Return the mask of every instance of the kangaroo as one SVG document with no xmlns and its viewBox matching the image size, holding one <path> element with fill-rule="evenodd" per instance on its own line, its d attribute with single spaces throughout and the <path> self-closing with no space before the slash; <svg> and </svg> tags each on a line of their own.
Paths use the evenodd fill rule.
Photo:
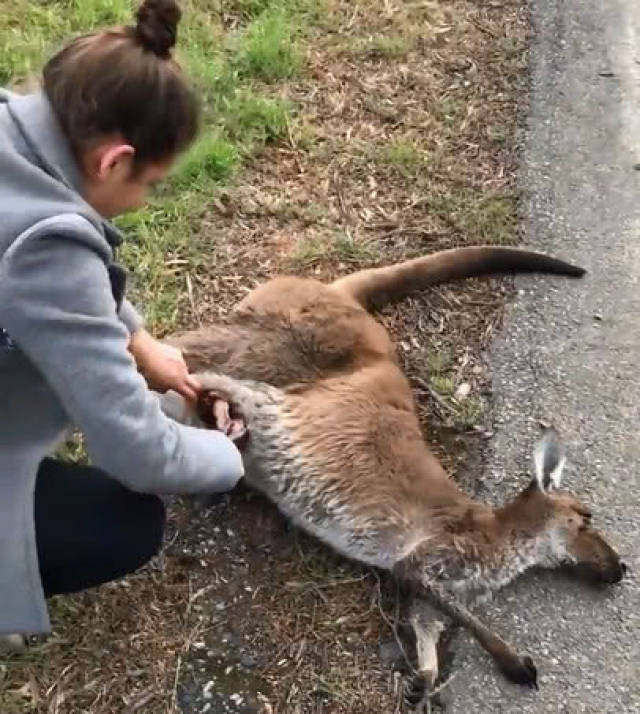
<svg viewBox="0 0 640 714">
<path fill-rule="evenodd" d="M 438 676 L 436 643 L 447 618 L 466 626 L 510 681 L 537 688 L 537 671 L 531 657 L 519 655 L 471 613 L 466 605 L 505 585 L 531 566 L 555 567 L 564 563 L 584 565 L 600 582 L 617 583 L 627 570 L 616 552 L 592 526 L 590 510 L 568 494 L 558 491 L 566 456 L 555 430 L 546 431 L 534 449 L 535 477 L 513 501 L 497 508 L 475 501 L 450 478 L 423 440 L 409 383 L 400 369 L 389 334 L 369 313 L 369 308 L 443 281 L 506 272 L 545 272 L 580 277 L 584 269 L 539 253 L 510 248 L 478 246 L 453 249 L 382 268 L 363 270 L 326 284 L 310 279 L 283 276 L 258 287 L 240 302 L 226 322 L 171 337 L 167 341 L 183 350 L 189 368 L 198 376 L 209 401 L 206 409 L 193 409 L 174 393 L 165 394 L 162 402 L 168 415 L 184 422 L 234 431 L 236 411 L 245 418 L 249 433 L 244 451 L 247 482 L 274 502 L 289 520 L 348 558 L 392 573 L 411 593 L 410 617 L 417 643 L 416 677 L 405 695 L 411 708 L 424 704 Z M 209 408 L 213 398 L 231 405 L 231 414 Z"/>
</svg>

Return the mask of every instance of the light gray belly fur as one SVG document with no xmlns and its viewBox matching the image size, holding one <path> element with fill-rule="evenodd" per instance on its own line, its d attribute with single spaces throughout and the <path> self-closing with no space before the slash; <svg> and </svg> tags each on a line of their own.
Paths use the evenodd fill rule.
<svg viewBox="0 0 640 714">
<path fill-rule="evenodd" d="M 206 373 L 198 376 L 204 388 L 224 390 L 229 393 L 247 420 L 250 435 L 247 447 L 243 452 L 247 481 L 252 487 L 266 495 L 296 525 L 349 558 L 388 570 L 406 554 L 407 544 L 395 543 L 374 519 L 356 513 L 352 503 L 336 484 L 328 479 L 321 463 L 315 463 L 294 441 L 292 431 L 287 425 L 290 420 L 286 405 L 286 396 L 283 391 L 260 382 L 243 381 L 216 374 Z"/>
</svg>

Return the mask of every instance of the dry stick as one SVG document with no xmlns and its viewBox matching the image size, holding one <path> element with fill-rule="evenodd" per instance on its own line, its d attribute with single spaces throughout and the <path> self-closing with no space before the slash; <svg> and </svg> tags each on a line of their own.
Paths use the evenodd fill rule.
<svg viewBox="0 0 640 714">
<path fill-rule="evenodd" d="M 304 168 L 300 160 L 299 155 L 299 150 L 297 144 L 294 139 L 292 134 L 290 122 L 287 118 L 286 124 L 289 142 L 292 148 L 293 156 L 298 169 L 299 174 L 304 174 Z"/>
<path fill-rule="evenodd" d="M 417 672 L 413 666 L 398 632 L 396 623 L 391 620 L 384 611 L 381 604 L 382 599 L 381 586 L 381 582 L 379 574 L 374 570 L 373 572 L 377 581 L 377 590 L 378 594 L 377 601 L 377 606 L 380 614 L 383 620 L 392 631 L 397 644 L 402 654 L 406 664 L 409 669 L 412 676 L 416 676 Z M 396 599 L 396 607 L 397 605 L 397 597 Z"/>
<path fill-rule="evenodd" d="M 429 384 L 419 377 L 415 377 L 414 380 L 418 385 L 426 390 L 443 409 L 457 416 L 460 413 L 455 408 L 444 400 Z"/>
<path fill-rule="evenodd" d="M 437 694 L 446 688 L 457 676 L 459 672 L 453 672 L 435 688 L 431 691 L 429 696 L 431 697 Z"/>
<path fill-rule="evenodd" d="M 182 652 L 177 656 L 175 676 L 173 684 L 171 702 L 168 714 L 178 714 L 177 703 L 177 691 L 182 662 Z M 193 641 L 203 632 L 207 630 L 199 621 L 186 636 L 181 650 L 186 654 L 189 650 Z M 192 603 L 205 592 L 214 586 L 209 586 L 197 590 L 195 594 L 190 596 L 187 603 L 184 616 L 186 626 Z M 191 590 L 191 579 L 189 582 L 189 590 Z"/>
<path fill-rule="evenodd" d="M 384 611 L 381 605 L 381 581 L 378 572 L 372 569 L 372 571 L 377 581 L 377 589 L 378 593 L 377 606 L 380 614 L 385 623 L 389 626 L 393 633 L 397 644 L 410 671 L 411 676 L 415 676 L 419 673 L 412 664 L 407 654 L 404 646 L 397 630 L 397 626 L 387 615 Z M 427 708 L 427 714 L 430 710 L 430 699 L 448 687 L 458 674 L 457 672 L 453 672 L 436 687 L 428 693 Z M 398 617 L 398 602 L 396 596 L 396 617 Z"/>
<path fill-rule="evenodd" d="M 202 320 L 200 314 L 200 312 L 196 306 L 194 297 L 194 293 L 192 280 L 188 271 L 185 277 L 187 289 L 187 292 L 192 312 L 197 322 L 200 327 L 202 326 Z"/>
<path fill-rule="evenodd" d="M 499 35 L 490 30 L 482 25 L 477 21 L 473 19 L 468 20 L 478 29 L 483 32 L 495 39 L 499 39 Z"/>
<path fill-rule="evenodd" d="M 182 662 L 182 656 L 183 655 L 179 654 L 177 660 L 176 669 L 173 686 L 172 695 L 171 706 L 170 704 L 169 714 L 177 714 L 177 691 L 179 676 L 181 668 Z"/>
</svg>

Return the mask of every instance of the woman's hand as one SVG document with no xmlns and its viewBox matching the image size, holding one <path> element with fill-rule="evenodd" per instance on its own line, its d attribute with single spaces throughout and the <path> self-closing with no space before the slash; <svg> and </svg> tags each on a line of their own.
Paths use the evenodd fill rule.
<svg viewBox="0 0 640 714">
<path fill-rule="evenodd" d="M 186 363 L 180 350 L 174 347 L 162 343 L 153 338 L 147 331 L 140 329 L 132 335 L 129 345 L 129 350 L 134 358 L 139 370 L 145 378 L 150 388 L 160 392 L 174 390 L 191 402 L 197 402 L 200 385 L 197 379 L 189 373 Z"/>
</svg>

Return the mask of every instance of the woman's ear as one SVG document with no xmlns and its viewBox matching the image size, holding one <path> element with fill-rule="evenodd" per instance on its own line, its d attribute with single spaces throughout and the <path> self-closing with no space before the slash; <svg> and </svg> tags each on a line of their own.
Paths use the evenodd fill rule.
<svg viewBox="0 0 640 714">
<path fill-rule="evenodd" d="M 125 179 L 130 175 L 135 154 L 135 148 L 120 139 L 102 141 L 85 150 L 81 163 L 85 174 L 90 181 L 103 183 L 113 179 Z"/>
<path fill-rule="evenodd" d="M 97 178 L 102 181 L 108 180 L 112 178 L 116 178 L 122 180 L 126 179 L 131 173 L 135 153 L 135 149 L 130 145 L 122 143 L 118 143 L 110 146 L 105 146 L 99 158 Z"/>
</svg>

